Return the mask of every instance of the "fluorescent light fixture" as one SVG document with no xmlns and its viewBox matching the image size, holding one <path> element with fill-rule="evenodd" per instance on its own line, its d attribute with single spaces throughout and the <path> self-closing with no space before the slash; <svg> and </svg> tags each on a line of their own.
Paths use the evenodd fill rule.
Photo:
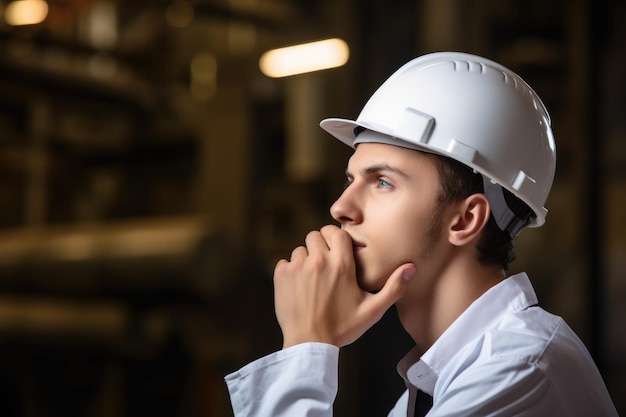
<svg viewBox="0 0 626 417">
<path fill-rule="evenodd" d="M 16 0 L 7 5 L 4 13 L 5 21 L 12 26 L 31 25 L 43 22 L 47 16 L 48 12 L 48 5 L 46 1 L 42 0 Z"/>
<path fill-rule="evenodd" d="M 349 53 L 349 48 L 345 41 L 337 38 L 324 40 L 291 46 L 268 51 L 261 56 L 259 64 L 261 70 L 267 77 L 277 78 L 338 67 L 343 65 L 348 61 Z"/>
</svg>

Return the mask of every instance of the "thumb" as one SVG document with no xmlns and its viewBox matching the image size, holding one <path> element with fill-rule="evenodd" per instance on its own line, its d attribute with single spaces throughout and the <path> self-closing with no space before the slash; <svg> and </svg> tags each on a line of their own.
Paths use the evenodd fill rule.
<svg viewBox="0 0 626 417">
<path fill-rule="evenodd" d="M 410 280 L 416 272 L 415 264 L 407 263 L 400 266 L 394 271 L 386 282 L 383 288 L 377 293 L 372 295 L 369 300 L 371 311 L 376 311 L 382 316 L 397 300 L 401 298 Z"/>
</svg>

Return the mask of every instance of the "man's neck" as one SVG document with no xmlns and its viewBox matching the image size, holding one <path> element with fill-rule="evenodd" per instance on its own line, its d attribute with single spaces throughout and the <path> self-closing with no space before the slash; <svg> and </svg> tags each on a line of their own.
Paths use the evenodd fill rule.
<svg viewBox="0 0 626 417">
<path fill-rule="evenodd" d="M 504 274 L 501 269 L 495 266 L 487 266 L 480 263 L 473 257 L 461 257 L 452 262 L 447 264 L 445 268 L 421 282 L 417 282 L 397 304 L 398 314 L 405 329 L 411 336 L 421 350 L 426 351 L 461 314 L 477 299 L 489 289 L 504 279 Z"/>
</svg>

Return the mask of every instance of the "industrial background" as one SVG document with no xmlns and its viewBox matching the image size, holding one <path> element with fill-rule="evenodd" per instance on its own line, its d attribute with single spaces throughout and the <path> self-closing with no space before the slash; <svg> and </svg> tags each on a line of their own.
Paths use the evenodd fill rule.
<svg viewBox="0 0 626 417">
<path fill-rule="evenodd" d="M 437 50 L 457 50 L 485 55 L 514 69 L 536 89 L 551 112 L 558 151 L 557 176 L 547 207 L 550 211 L 544 228 L 524 231 L 518 239 L 518 257 L 513 271 L 528 270 L 545 308 L 564 317 L 587 344 L 598 364 L 620 413 L 626 414 L 626 82 L 626 2 L 602 0 L 317 0 L 47 0 L 47 14 L 41 23 L 21 25 L 9 18 L 12 1 L 0 0 L 0 414 L 7 417 L 135 417 L 206 417 L 232 415 L 223 377 L 249 361 L 281 347 L 280 333 L 273 314 L 272 272 L 275 262 L 301 243 L 307 232 L 331 221 L 327 209 L 342 189 L 348 150 L 317 127 L 324 116 L 355 117 L 375 88 L 403 63 L 416 56 Z M 411 345 L 390 311 L 363 339 L 342 350 L 337 416 L 384 416 L 404 387 L 394 365 Z M 278 79 L 263 76 L 258 65 L 260 54 L 273 48 L 332 37 L 344 39 L 350 47 L 349 63 L 339 68 Z"/>
</svg>

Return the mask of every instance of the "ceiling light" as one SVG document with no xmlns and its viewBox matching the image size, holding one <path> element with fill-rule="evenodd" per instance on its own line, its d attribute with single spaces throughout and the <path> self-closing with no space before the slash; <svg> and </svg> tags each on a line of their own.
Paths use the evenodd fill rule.
<svg viewBox="0 0 626 417">
<path fill-rule="evenodd" d="M 259 63 L 260 69 L 266 76 L 274 78 L 283 77 L 338 67 L 343 65 L 348 61 L 349 53 L 349 48 L 345 41 L 337 38 L 324 40 L 291 46 L 268 51 L 261 56 Z"/>
<path fill-rule="evenodd" d="M 43 22 L 47 16 L 48 12 L 48 4 L 43 0 L 16 0 L 7 5 L 4 13 L 5 21 L 12 26 L 31 25 Z"/>
</svg>

